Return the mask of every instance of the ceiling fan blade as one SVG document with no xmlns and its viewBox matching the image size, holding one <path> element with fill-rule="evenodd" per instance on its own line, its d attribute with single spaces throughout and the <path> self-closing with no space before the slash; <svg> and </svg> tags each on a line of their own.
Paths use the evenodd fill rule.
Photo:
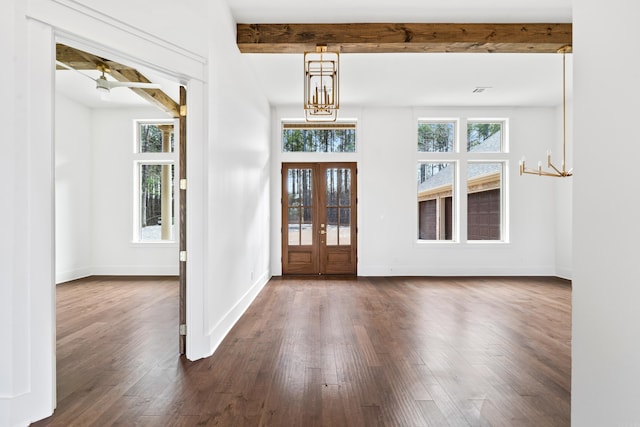
<svg viewBox="0 0 640 427">
<path fill-rule="evenodd" d="M 70 66 L 58 60 L 55 60 L 56 64 L 64 68 L 74 71 L 78 71 Z"/>
<path fill-rule="evenodd" d="M 138 88 L 153 89 L 160 89 L 161 87 L 159 84 L 142 82 L 132 82 L 110 81 L 106 81 L 106 84 L 110 89 L 116 87 Z"/>
<path fill-rule="evenodd" d="M 88 75 L 83 73 L 80 71 L 60 61 L 56 60 L 56 64 L 66 69 L 74 71 L 79 74 L 93 81 L 95 81 L 95 79 Z"/>
<path fill-rule="evenodd" d="M 95 82 L 97 89 L 106 92 L 110 91 L 110 89 L 118 87 L 136 88 L 153 89 L 159 89 L 162 87 L 158 84 L 146 82 L 123 82 L 119 81 L 107 80 L 103 72 L 102 76 L 95 79 L 92 77 L 83 73 L 68 65 L 60 61 L 56 60 L 56 64 L 66 69 L 74 71 Z"/>
</svg>

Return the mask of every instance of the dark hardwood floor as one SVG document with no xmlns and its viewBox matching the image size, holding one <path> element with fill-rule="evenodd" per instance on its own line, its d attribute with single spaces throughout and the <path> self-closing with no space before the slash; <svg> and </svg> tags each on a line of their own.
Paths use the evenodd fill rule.
<svg viewBox="0 0 640 427">
<path fill-rule="evenodd" d="M 142 279 L 91 278 L 60 285 L 57 289 L 57 373 L 58 407 L 53 416 L 32 425 L 39 426 L 189 426 L 193 425 L 250 426 L 570 426 L 571 321 L 571 285 L 564 280 L 549 278 L 369 278 L 343 279 L 273 278 L 212 356 L 192 363 L 178 356 L 178 281 L 173 278 Z"/>
</svg>

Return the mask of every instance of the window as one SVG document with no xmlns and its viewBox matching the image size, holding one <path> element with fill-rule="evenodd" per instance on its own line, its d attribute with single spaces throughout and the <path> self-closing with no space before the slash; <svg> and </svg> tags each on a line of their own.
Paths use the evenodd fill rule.
<svg viewBox="0 0 640 427">
<path fill-rule="evenodd" d="M 467 151 L 472 152 L 484 152 L 499 153 L 503 151 L 502 146 L 502 130 L 503 126 L 502 122 L 472 121 L 467 121 Z"/>
<path fill-rule="evenodd" d="M 419 240 L 453 240 L 453 225 L 452 221 L 453 215 L 454 198 L 455 162 L 437 163 L 425 163 L 418 163 L 418 196 L 419 218 Z"/>
<path fill-rule="evenodd" d="M 429 121 L 427 122 L 420 122 L 418 125 L 418 152 L 452 152 L 454 148 L 456 123 L 455 121 Z"/>
<path fill-rule="evenodd" d="M 459 118 L 448 120 L 419 120 L 417 136 L 417 175 L 418 241 L 505 241 L 504 224 L 504 182 L 506 159 L 504 137 L 506 120 L 482 120 Z M 458 123 L 466 124 L 467 131 L 460 143 L 456 140 Z M 464 214 L 457 208 L 461 196 L 466 202 L 465 217 L 458 217 L 456 213 Z M 461 182 L 456 182 L 456 177 L 460 177 Z"/>
<path fill-rule="evenodd" d="M 138 122 L 138 126 L 137 151 L 140 153 L 171 153 L 175 151 L 174 146 L 174 141 L 173 124 L 166 124 L 152 123 Z M 169 139 L 165 140 L 163 137 L 163 131 L 169 131 Z"/>
<path fill-rule="evenodd" d="M 501 226 L 502 222 L 502 205 L 501 196 L 502 192 L 503 164 L 499 162 L 470 162 L 467 167 L 467 240 L 502 240 Z"/>
<path fill-rule="evenodd" d="M 323 153 L 340 152 L 344 153 L 356 151 L 356 123 L 283 123 L 282 136 L 282 152 L 308 152 Z"/>
<path fill-rule="evenodd" d="M 175 146 L 174 127 L 173 121 L 137 121 L 136 126 L 136 137 L 134 155 L 134 232 L 133 241 L 138 242 L 175 242 L 175 202 L 176 194 L 175 185 L 177 174 L 177 151 Z"/>
</svg>

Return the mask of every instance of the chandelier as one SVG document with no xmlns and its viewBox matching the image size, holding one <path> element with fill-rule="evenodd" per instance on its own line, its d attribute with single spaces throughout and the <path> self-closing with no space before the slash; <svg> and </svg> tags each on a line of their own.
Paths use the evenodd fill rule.
<svg viewBox="0 0 640 427">
<path fill-rule="evenodd" d="M 327 52 L 327 45 L 318 45 L 315 52 L 304 52 L 304 106 L 306 121 L 336 121 L 339 107 L 339 56 L 338 52 Z"/>
<path fill-rule="evenodd" d="M 562 161 L 559 168 L 552 163 L 550 150 L 547 150 L 547 170 L 542 170 L 542 162 L 539 161 L 537 169 L 529 168 L 525 165 L 525 158 L 523 157 L 519 164 L 520 175 L 526 174 L 530 174 L 542 176 L 561 177 L 569 177 L 573 175 L 573 168 L 567 170 L 566 167 L 566 59 L 565 55 L 567 52 L 571 53 L 571 46 L 565 46 L 557 51 L 562 54 L 563 58 L 562 64 L 563 62 L 563 144 Z"/>
</svg>

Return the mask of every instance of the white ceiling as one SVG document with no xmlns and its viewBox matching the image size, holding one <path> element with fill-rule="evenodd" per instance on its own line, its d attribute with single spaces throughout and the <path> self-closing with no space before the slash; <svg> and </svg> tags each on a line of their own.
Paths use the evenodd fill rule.
<svg viewBox="0 0 640 427">
<path fill-rule="evenodd" d="M 95 79 L 102 74 L 96 70 L 85 70 L 75 71 L 65 69 L 56 71 L 55 81 L 57 93 L 62 95 L 90 108 L 110 108 L 133 107 L 148 107 L 150 104 L 134 92 L 127 88 L 113 88 L 108 94 L 104 95 L 96 89 L 96 84 L 90 80 Z M 159 75 L 150 70 L 140 67 L 136 67 L 138 71 L 154 83 L 160 84 L 163 91 L 178 103 L 179 97 L 179 86 L 178 84 Z M 109 80 L 114 80 L 108 73 L 104 76 Z"/>
<path fill-rule="evenodd" d="M 560 104 L 562 100 L 562 58 L 560 54 L 522 54 L 393 53 L 389 54 L 341 54 L 341 106 L 547 106 Z M 380 0 L 329 0 L 319 3 L 294 0 L 227 0 L 237 23 L 389 22 L 571 22 L 571 0 Z M 271 105 L 302 105 L 303 54 L 243 54 L 242 59 L 252 69 Z M 56 72 L 57 88 L 62 94 L 94 108 L 107 108 L 125 105 L 149 105 L 128 89 L 112 89 L 109 102 L 101 100 L 91 81 L 70 70 Z M 163 84 L 163 90 L 177 100 L 177 85 L 161 78 L 149 70 L 139 70 L 150 80 Z M 571 54 L 567 58 L 568 96 L 571 96 Z M 472 93 L 476 87 L 488 87 L 483 93 Z"/>
<path fill-rule="evenodd" d="M 341 54 L 340 97 L 341 105 L 374 106 L 546 106 L 561 104 L 562 100 L 562 56 L 557 54 L 437 54 L 398 53 L 394 54 Z M 303 82 L 303 55 L 245 54 L 246 60 L 255 73 L 272 105 L 302 104 Z M 487 88 L 483 93 L 473 93 L 477 87 Z M 571 65 L 569 56 L 566 64 Z"/>
<path fill-rule="evenodd" d="M 571 22 L 572 15 L 571 0 L 325 0 L 316 2 L 296 0 L 227 0 L 233 15 L 239 23 L 295 23 L 402 22 L 467 22 L 515 23 L 520 22 Z"/>
</svg>

